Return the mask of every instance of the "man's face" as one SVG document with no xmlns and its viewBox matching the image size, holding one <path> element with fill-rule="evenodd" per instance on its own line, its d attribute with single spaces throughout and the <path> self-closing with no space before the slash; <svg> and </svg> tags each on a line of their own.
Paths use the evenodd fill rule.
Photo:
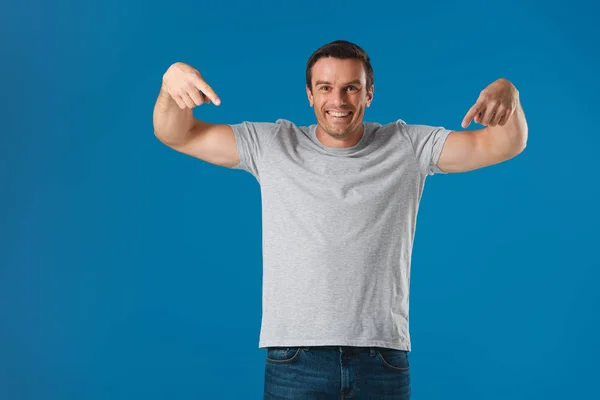
<svg viewBox="0 0 600 400">
<path fill-rule="evenodd" d="M 373 96 L 373 87 L 367 92 L 365 71 L 362 61 L 355 59 L 341 59 L 326 57 L 318 60 L 312 68 L 312 91 L 307 87 L 307 93 L 310 104 L 314 108 L 319 127 L 333 138 L 338 139 L 346 139 L 352 134 L 361 130 L 365 107 L 369 107 Z M 334 116 L 335 112 L 345 114 L 342 116 Z"/>
</svg>

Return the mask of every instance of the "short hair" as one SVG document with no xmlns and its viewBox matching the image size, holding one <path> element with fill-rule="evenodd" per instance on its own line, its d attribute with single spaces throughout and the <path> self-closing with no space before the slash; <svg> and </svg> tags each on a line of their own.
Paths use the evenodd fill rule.
<svg viewBox="0 0 600 400">
<path fill-rule="evenodd" d="M 362 62 L 365 69 L 367 90 L 374 84 L 374 75 L 369 56 L 361 47 L 351 42 L 343 40 L 337 40 L 324 45 L 315 51 L 309 58 L 306 69 L 306 83 L 312 93 L 312 68 L 319 59 L 327 57 L 331 57 L 341 59 L 358 59 Z"/>
</svg>

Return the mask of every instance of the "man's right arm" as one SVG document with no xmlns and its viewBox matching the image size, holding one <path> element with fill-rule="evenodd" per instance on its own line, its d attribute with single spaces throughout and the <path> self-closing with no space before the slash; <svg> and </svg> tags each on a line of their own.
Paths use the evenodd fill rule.
<svg viewBox="0 0 600 400">
<path fill-rule="evenodd" d="M 230 168 L 239 164 L 240 160 L 235 138 L 232 127 L 226 124 L 212 124 L 193 118 L 192 106 L 208 102 L 207 96 L 199 92 L 195 93 L 188 91 L 193 96 L 187 97 L 185 105 L 182 100 L 183 96 L 178 97 L 180 104 L 173 99 L 163 82 L 153 113 L 154 134 L 161 142 L 177 151 L 216 165 Z M 182 71 L 176 71 L 180 76 Z M 207 92 L 212 89 L 206 87 Z M 210 95 L 216 96 L 213 91 Z M 195 105 L 190 102 L 195 101 Z"/>
</svg>

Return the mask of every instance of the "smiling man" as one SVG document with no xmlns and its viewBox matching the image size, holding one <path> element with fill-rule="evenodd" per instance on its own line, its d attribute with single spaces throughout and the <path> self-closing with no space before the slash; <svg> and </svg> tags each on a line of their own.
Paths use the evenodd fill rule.
<svg viewBox="0 0 600 400">
<path fill-rule="evenodd" d="M 311 62 L 312 66 L 307 70 L 307 85 L 306 90 L 310 104 L 314 109 L 318 124 L 316 131 L 318 139 L 324 144 L 330 147 L 349 147 L 355 145 L 360 139 L 363 133 L 362 123 L 364 116 L 365 107 L 369 107 L 373 97 L 373 74 L 370 68 L 368 73 L 360 59 L 341 59 L 329 57 L 323 57 Z M 313 84 L 312 77 L 318 77 Z"/>
<path fill-rule="evenodd" d="M 163 75 L 163 84 L 154 112 L 155 135 L 164 143 L 178 151 L 217 165 L 247 171 L 260 182 L 263 206 L 263 311 L 259 347 L 266 349 L 264 399 L 316 399 L 327 398 L 380 399 L 410 399 L 410 381 L 409 288 L 412 250 L 418 208 L 426 177 L 435 173 L 464 172 L 499 163 L 515 156 L 524 149 L 527 139 L 527 125 L 516 88 L 507 79 L 499 79 L 486 87 L 462 120 L 465 129 L 473 118 L 485 128 L 468 131 L 453 131 L 440 126 L 409 124 L 400 119 L 384 124 L 364 121 L 365 110 L 373 100 L 374 76 L 369 57 L 358 45 L 345 41 L 335 41 L 316 50 L 309 59 L 306 70 L 306 91 L 310 106 L 314 108 L 317 124 L 300 126 L 282 118 L 274 122 L 244 122 L 236 124 L 212 124 L 194 119 L 190 109 L 203 103 L 220 104 L 220 100 L 198 71 L 183 63 L 176 63 Z"/>
</svg>

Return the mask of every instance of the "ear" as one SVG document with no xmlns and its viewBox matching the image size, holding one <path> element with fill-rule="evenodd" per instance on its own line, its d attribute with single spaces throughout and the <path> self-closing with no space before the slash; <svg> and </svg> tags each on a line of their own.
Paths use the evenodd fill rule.
<svg viewBox="0 0 600 400">
<path fill-rule="evenodd" d="M 374 85 L 372 85 L 370 89 L 367 92 L 367 101 L 366 106 L 369 107 L 373 99 L 374 87 Z"/>
<path fill-rule="evenodd" d="M 308 99 L 309 101 L 310 107 L 313 107 L 314 103 L 314 99 L 311 91 L 309 87 L 307 86 L 306 85 L 306 90 Z"/>
</svg>

